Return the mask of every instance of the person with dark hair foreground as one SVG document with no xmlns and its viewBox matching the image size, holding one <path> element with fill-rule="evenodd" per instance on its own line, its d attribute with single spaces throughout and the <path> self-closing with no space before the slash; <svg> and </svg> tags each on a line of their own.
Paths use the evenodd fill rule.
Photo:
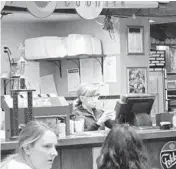
<svg viewBox="0 0 176 169">
<path fill-rule="evenodd" d="M 103 145 L 101 150 L 100 155 L 97 159 L 97 163 L 98 169 L 151 169 L 148 159 L 146 151 L 143 146 L 143 144 L 140 138 L 133 128 L 133 127 L 130 126 L 126 124 L 115 124 L 108 134 Z"/>
<path fill-rule="evenodd" d="M 45 124 L 37 121 L 31 121 L 21 130 L 18 141 L 17 150 L 16 154 L 13 154 L 9 156 L 3 160 L 0 166 L 1 169 L 51 169 L 54 159 L 57 155 L 57 151 L 56 151 L 55 147 L 57 143 L 57 137 L 55 133 L 52 128 Z"/>
</svg>

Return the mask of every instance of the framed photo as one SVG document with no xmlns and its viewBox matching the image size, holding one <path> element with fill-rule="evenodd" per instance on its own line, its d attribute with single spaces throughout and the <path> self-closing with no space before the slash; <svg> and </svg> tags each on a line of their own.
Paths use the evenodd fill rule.
<svg viewBox="0 0 176 169">
<path fill-rule="evenodd" d="M 128 67 L 127 70 L 127 88 L 128 93 L 147 93 L 147 68 L 145 67 Z"/>
<path fill-rule="evenodd" d="M 127 29 L 127 46 L 128 54 L 144 54 L 144 27 L 140 26 L 128 26 Z"/>
</svg>

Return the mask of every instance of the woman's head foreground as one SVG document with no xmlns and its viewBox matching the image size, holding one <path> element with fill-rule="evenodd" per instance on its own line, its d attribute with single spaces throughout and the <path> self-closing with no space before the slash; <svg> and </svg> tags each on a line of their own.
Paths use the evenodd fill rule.
<svg viewBox="0 0 176 169">
<path fill-rule="evenodd" d="M 103 145 L 100 156 L 97 160 L 98 165 L 98 169 L 150 169 L 147 156 L 143 146 L 143 144 L 141 140 L 138 135 L 132 127 L 126 124 L 115 124 L 108 134 Z"/>
<path fill-rule="evenodd" d="M 15 156 L 11 156 L 14 157 L 12 158 L 26 164 L 32 168 L 37 169 L 50 169 L 52 166 L 53 161 L 57 154 L 55 147 L 57 143 L 57 137 L 53 129 L 46 125 L 46 124 L 36 121 L 31 121 L 26 125 L 20 133 L 17 148 L 17 153 Z M 10 157 L 8 161 L 13 160 Z"/>
</svg>

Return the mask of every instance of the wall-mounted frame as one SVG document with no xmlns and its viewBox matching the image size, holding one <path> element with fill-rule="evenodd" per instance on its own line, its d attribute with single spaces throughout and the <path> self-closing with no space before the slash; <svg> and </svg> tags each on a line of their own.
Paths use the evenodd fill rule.
<svg viewBox="0 0 176 169">
<path fill-rule="evenodd" d="M 127 29 L 127 50 L 128 54 L 144 54 L 144 27 L 142 26 L 128 26 Z"/>
<path fill-rule="evenodd" d="M 147 74 L 147 67 L 127 67 L 127 92 L 130 93 L 147 93 L 147 79 L 148 81 Z"/>
</svg>

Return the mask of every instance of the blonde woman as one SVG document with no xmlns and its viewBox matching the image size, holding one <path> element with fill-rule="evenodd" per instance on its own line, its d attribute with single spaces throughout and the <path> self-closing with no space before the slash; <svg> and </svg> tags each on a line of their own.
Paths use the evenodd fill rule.
<svg viewBox="0 0 176 169">
<path fill-rule="evenodd" d="M 96 106 L 100 94 L 98 89 L 97 86 L 96 86 L 92 84 L 83 84 L 81 85 L 80 85 L 77 91 L 77 97 L 78 97 L 73 104 L 73 114 L 75 114 L 77 116 L 83 116 L 85 119 L 85 123 L 84 130 L 87 131 L 91 131 L 100 129 L 104 129 L 106 125 L 106 127 L 111 128 L 114 122 L 114 120 L 111 120 L 114 115 L 115 112 L 114 111 L 108 112 L 106 112 L 100 109 L 97 109 Z"/>
<path fill-rule="evenodd" d="M 43 123 L 35 121 L 30 121 L 24 128 L 20 133 L 17 147 L 17 151 L 16 154 L 11 155 L 2 161 L 1 165 L 1 169 L 51 169 L 54 158 L 57 156 L 57 152 L 55 148 L 55 147 L 57 143 L 57 137 L 55 133 L 50 127 Z"/>
</svg>

